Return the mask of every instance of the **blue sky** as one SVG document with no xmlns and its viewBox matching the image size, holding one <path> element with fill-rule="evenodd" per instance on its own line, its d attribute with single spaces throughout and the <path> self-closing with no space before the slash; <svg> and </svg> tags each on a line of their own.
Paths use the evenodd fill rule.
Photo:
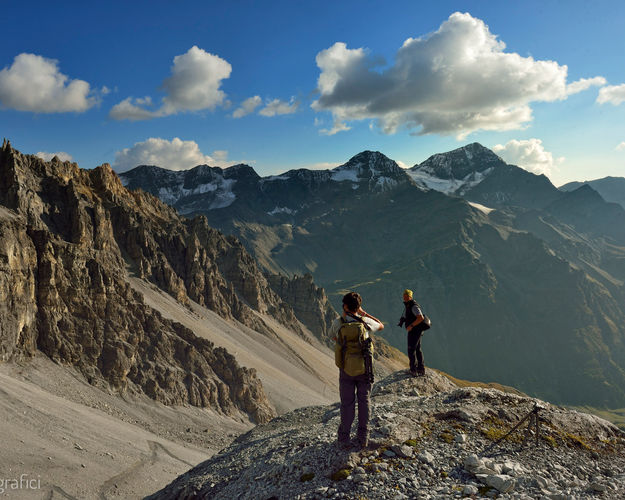
<svg viewBox="0 0 625 500">
<path fill-rule="evenodd" d="M 625 175 L 625 29 L 625 3 L 620 1 L 483 1 L 470 2 L 382 1 L 172 2 L 9 2 L 2 5 L 5 19 L 0 55 L 0 133 L 24 153 L 64 153 L 87 169 L 108 161 L 121 171 L 143 162 L 170 168 L 189 168 L 199 163 L 223 166 L 244 161 L 264 176 L 299 167 L 326 168 L 343 163 L 363 149 L 378 150 L 407 167 L 434 155 L 476 141 L 497 151 L 506 161 L 549 176 L 554 183 Z"/>
</svg>

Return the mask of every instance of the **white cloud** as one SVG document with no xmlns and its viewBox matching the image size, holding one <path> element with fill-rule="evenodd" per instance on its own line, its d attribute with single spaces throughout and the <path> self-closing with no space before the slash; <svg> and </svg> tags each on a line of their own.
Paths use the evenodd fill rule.
<svg viewBox="0 0 625 500">
<path fill-rule="evenodd" d="M 226 161 L 228 157 L 228 151 L 226 150 L 214 150 L 211 155 L 215 160 L 215 161 L 220 162 Z"/>
<path fill-rule="evenodd" d="M 323 135 L 327 135 L 329 136 L 334 135 L 339 132 L 351 130 L 351 126 L 347 126 L 347 124 L 343 122 L 337 121 L 335 121 L 332 128 L 330 129 L 324 128 L 319 130 L 319 133 Z"/>
<path fill-rule="evenodd" d="M 567 85 L 566 90 L 567 95 L 572 95 L 579 92 L 584 91 L 593 86 L 601 86 L 606 84 L 606 79 L 603 77 L 596 77 L 588 79 L 584 78 Z"/>
<path fill-rule="evenodd" d="M 254 112 L 258 106 L 260 106 L 262 103 L 261 97 L 257 95 L 247 99 L 242 103 L 240 107 L 235 110 L 232 114 L 233 118 L 240 118 L 244 116 L 248 115 Z"/>
<path fill-rule="evenodd" d="M 338 125 L 350 120 L 374 119 L 384 133 L 395 133 L 399 127 L 413 128 L 417 134 L 452 134 L 462 138 L 476 130 L 506 130 L 522 128 L 532 119 L 531 102 L 564 100 L 569 95 L 604 81 L 601 77 L 582 80 L 566 85 L 568 67 L 553 61 L 541 61 L 504 51 L 506 45 L 492 34 L 484 22 L 469 15 L 455 12 L 436 31 L 420 38 L 408 38 L 396 54 L 394 65 L 385 67 L 383 59 L 370 56 L 364 48 L 350 49 L 343 43 L 339 42 L 317 54 L 316 61 L 321 71 L 318 80 L 319 99 L 313 102 L 312 107 L 317 111 L 330 111 Z M 331 131 L 338 131 L 340 127 L 335 126 Z"/>
<path fill-rule="evenodd" d="M 73 156 L 65 152 L 38 152 L 34 155 L 46 161 L 49 161 L 56 156 L 62 161 L 73 161 Z"/>
<path fill-rule="evenodd" d="M 615 106 L 625 102 L 625 83 L 617 86 L 608 86 L 604 87 L 599 90 L 599 94 L 597 98 L 597 103 L 601 104 L 608 103 L 615 105 Z"/>
<path fill-rule="evenodd" d="M 334 121 L 332 128 L 319 128 L 319 134 L 326 135 L 330 136 L 342 131 L 346 131 L 352 128 L 345 123 L 338 121 Z M 318 117 L 314 117 L 314 126 L 318 128 L 324 126 L 324 120 Z"/>
<path fill-rule="evenodd" d="M 176 137 L 170 141 L 162 138 L 150 138 L 145 141 L 136 143 L 130 148 L 126 148 L 116 153 L 113 167 L 120 172 L 128 170 L 140 165 L 154 165 L 173 170 L 185 170 L 201 164 L 207 164 L 211 166 L 223 166 L 227 156 L 227 151 L 221 150 L 215 151 L 213 156 L 204 155 L 195 141 L 184 141 Z"/>
<path fill-rule="evenodd" d="M 147 98 L 142 98 L 134 99 L 129 97 L 114 106 L 109 113 L 110 117 L 116 120 L 124 120 L 134 121 L 147 120 L 159 116 L 155 111 L 151 111 L 140 106 L 151 103 L 151 99 Z"/>
<path fill-rule="evenodd" d="M 206 109 L 212 110 L 223 103 L 225 98 L 225 93 L 219 88 L 223 79 L 229 78 L 233 67 L 226 61 L 218 56 L 209 53 L 194 45 L 187 53 L 175 57 L 171 76 L 164 81 L 163 86 L 168 93 L 163 101 L 166 114 L 172 114 L 181 111 L 194 111 Z"/>
<path fill-rule="evenodd" d="M 279 99 L 274 99 L 266 104 L 264 108 L 259 111 L 260 115 L 268 117 L 272 117 L 278 115 L 291 114 L 296 112 L 299 106 L 299 102 L 295 102 L 293 97 L 290 102 L 286 102 Z"/>
<path fill-rule="evenodd" d="M 58 60 L 45 58 L 36 54 L 22 53 L 15 57 L 12 66 L 3 68 L 0 72 L 0 103 L 4 107 L 22 111 L 27 111 L 43 113 L 70 112 L 84 112 L 98 103 L 98 99 L 91 91 L 89 83 L 78 79 L 70 79 L 59 71 Z M 108 89 L 104 88 L 101 92 L 105 94 Z"/>
<path fill-rule="evenodd" d="M 618 151 L 625 151 L 625 140 L 617 145 L 615 149 Z"/>
<path fill-rule="evenodd" d="M 554 158 L 551 152 L 546 151 L 540 139 L 533 138 L 528 140 L 512 140 L 504 145 L 499 144 L 493 147 L 492 150 L 508 163 L 515 165 L 535 174 L 542 174 L 550 176 L 565 159 L 564 157 Z"/>
<path fill-rule="evenodd" d="M 220 89 L 222 80 L 229 78 L 233 67 L 226 61 L 218 56 L 207 52 L 194 46 L 184 54 L 174 57 L 171 76 L 164 80 L 162 86 L 166 93 L 159 108 L 152 110 L 148 108 L 152 103 L 151 98 L 147 97 L 138 99 L 128 97 L 113 107 L 108 116 L 119 121 L 125 119 L 133 121 L 148 119 L 171 115 L 186 111 L 214 110 L 218 106 L 225 106 L 230 104 L 226 98 L 226 94 Z"/>
</svg>

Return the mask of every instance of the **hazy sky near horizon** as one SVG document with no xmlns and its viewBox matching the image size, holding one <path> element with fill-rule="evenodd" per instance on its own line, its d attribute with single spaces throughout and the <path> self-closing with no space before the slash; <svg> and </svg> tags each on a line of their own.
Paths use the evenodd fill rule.
<svg viewBox="0 0 625 500">
<path fill-rule="evenodd" d="M 107 161 L 120 171 L 145 163 L 176 169 L 189 168 L 204 162 L 215 167 L 247 162 L 262 176 L 296 168 L 331 168 L 363 150 L 378 150 L 408 168 L 434 154 L 479 141 L 507 160 L 536 173 L 545 173 L 557 186 L 569 181 L 625 175 L 625 2 L 617 1 L 390 1 L 229 1 L 157 1 L 120 2 L 3 2 L 3 38 L 0 48 L 0 133 L 22 152 L 70 159 L 89 169 Z"/>
</svg>

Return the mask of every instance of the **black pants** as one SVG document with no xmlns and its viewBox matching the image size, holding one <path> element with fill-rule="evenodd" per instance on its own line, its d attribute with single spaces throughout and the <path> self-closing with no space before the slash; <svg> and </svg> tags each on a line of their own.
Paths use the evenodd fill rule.
<svg viewBox="0 0 625 500">
<path fill-rule="evenodd" d="M 408 332 L 408 346 L 407 351 L 410 363 L 410 370 L 419 372 L 423 374 L 425 370 L 423 354 L 421 348 L 421 340 L 423 331 L 417 327 L 416 327 Z"/>
</svg>

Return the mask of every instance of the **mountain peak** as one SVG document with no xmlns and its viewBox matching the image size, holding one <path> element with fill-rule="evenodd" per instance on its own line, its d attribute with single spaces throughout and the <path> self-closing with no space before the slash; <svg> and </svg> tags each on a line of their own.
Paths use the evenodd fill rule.
<svg viewBox="0 0 625 500">
<path fill-rule="evenodd" d="M 232 176 L 232 174 L 240 175 L 251 176 L 258 178 L 261 178 L 258 174 L 254 169 L 254 168 L 246 164 L 240 163 L 242 164 L 238 164 L 232 165 L 223 170 Z"/>
<path fill-rule="evenodd" d="M 572 203 L 582 203 L 580 202 L 589 203 L 599 203 L 604 201 L 600 194 L 588 184 L 583 184 L 575 190 L 567 192 L 565 196 Z"/>
<path fill-rule="evenodd" d="M 404 176 L 404 170 L 399 167 L 397 163 L 378 151 L 372 151 L 366 150 L 354 156 L 346 163 L 332 170 L 332 172 L 338 172 L 350 170 L 358 173 L 358 178 L 378 178 L 382 176 L 387 176 L 393 178 L 399 175 Z"/>
<path fill-rule="evenodd" d="M 463 179 L 468 175 L 474 172 L 483 172 L 489 168 L 506 165 L 504 161 L 491 150 L 476 142 L 448 152 L 436 154 L 431 156 L 422 163 L 414 166 L 411 170 L 418 170 L 432 174 L 442 179 Z"/>
<path fill-rule="evenodd" d="M 416 182 L 430 188 L 450 194 L 463 192 L 478 184 L 496 168 L 506 166 L 505 162 L 491 150 L 476 142 L 448 152 L 433 155 L 423 162 L 412 167 L 408 172 Z"/>
<path fill-rule="evenodd" d="M 390 159 L 380 152 L 366 150 L 354 156 L 346 163 L 340 166 L 330 170 L 331 180 L 336 181 L 350 181 L 361 186 L 365 183 L 372 191 L 387 191 L 395 187 L 401 183 L 410 180 L 403 168 L 398 166 L 396 162 Z"/>
<path fill-rule="evenodd" d="M 386 156 L 382 153 L 378 151 L 365 150 L 353 156 L 348 162 L 349 163 L 353 161 L 369 161 L 373 160 L 376 161 L 383 160 L 392 161 Z"/>
<path fill-rule="evenodd" d="M 492 155 L 497 156 L 492 150 L 488 148 L 477 142 L 475 142 L 466 145 L 460 148 L 458 148 L 454 151 L 460 150 L 464 150 L 473 154 L 488 154 Z"/>
</svg>

